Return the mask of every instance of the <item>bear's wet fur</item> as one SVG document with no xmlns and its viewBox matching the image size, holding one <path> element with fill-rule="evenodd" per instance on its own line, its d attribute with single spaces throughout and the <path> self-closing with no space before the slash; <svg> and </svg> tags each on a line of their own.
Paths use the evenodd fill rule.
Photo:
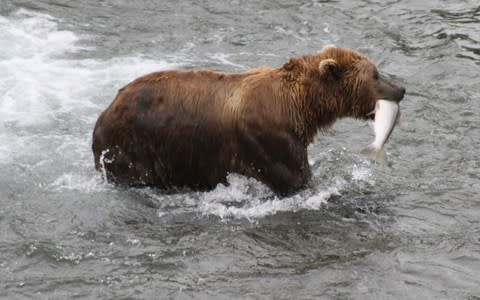
<svg viewBox="0 0 480 300">
<path fill-rule="evenodd" d="M 339 118 L 347 117 L 366 119 L 366 115 L 373 110 L 378 99 L 385 99 L 398 102 L 402 99 L 406 89 L 395 85 L 379 75 L 376 67 L 364 56 L 350 49 L 327 45 L 317 54 L 293 58 L 279 68 L 263 67 L 236 74 L 215 72 L 207 70 L 187 71 L 167 71 L 152 73 L 138 78 L 121 89 L 112 103 L 98 118 L 93 135 L 93 150 L 96 168 L 103 171 L 109 181 L 134 186 L 152 186 L 167 189 L 187 187 L 196 190 L 207 190 L 215 188 L 218 183 L 227 184 L 226 178 L 229 173 L 236 173 L 255 178 L 266 184 L 277 193 L 283 195 L 297 191 L 308 184 L 311 174 L 307 158 L 307 148 L 319 129 L 326 129 Z"/>
</svg>

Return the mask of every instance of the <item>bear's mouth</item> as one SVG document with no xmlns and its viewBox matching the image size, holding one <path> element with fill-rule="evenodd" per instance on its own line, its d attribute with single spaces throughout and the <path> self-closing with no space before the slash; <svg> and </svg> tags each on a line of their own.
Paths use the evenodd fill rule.
<svg viewBox="0 0 480 300">
<path fill-rule="evenodd" d="M 374 120 L 375 118 L 375 110 L 372 111 L 366 114 L 367 121 L 368 120 Z"/>
</svg>

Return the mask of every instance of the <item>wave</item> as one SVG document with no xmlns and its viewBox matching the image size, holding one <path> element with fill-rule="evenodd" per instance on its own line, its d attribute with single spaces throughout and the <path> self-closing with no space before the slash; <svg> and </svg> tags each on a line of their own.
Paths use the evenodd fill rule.
<svg viewBox="0 0 480 300">
<path fill-rule="evenodd" d="M 46 148 L 55 151 L 49 144 L 53 139 L 55 147 L 68 148 L 73 143 L 80 147 L 86 152 L 90 152 L 89 147 L 84 147 L 86 139 L 90 139 L 90 133 L 97 117 L 113 98 L 118 88 L 142 74 L 172 67 L 177 65 L 164 61 L 155 61 L 138 55 L 127 57 L 114 57 L 107 60 L 89 59 L 77 59 L 74 54 L 83 49 L 82 40 L 88 38 L 67 30 L 59 30 L 59 20 L 48 15 L 21 9 L 7 17 L 0 16 L 0 116 L 0 139 L 3 143 L 0 147 L 0 164 L 12 163 L 32 154 L 31 147 L 35 144 L 40 149 Z M 67 151 L 56 158 L 74 162 L 79 158 L 70 156 Z M 58 144 L 58 139 L 66 142 Z"/>
<path fill-rule="evenodd" d="M 235 174 L 231 174 L 227 177 L 228 185 L 219 184 L 214 190 L 206 192 L 194 192 L 188 191 L 171 194 L 166 194 L 155 189 L 136 189 L 135 191 L 142 199 L 143 204 L 150 201 L 152 206 L 157 208 L 159 217 L 193 213 L 206 216 L 216 216 L 223 220 L 234 219 L 245 219 L 253 221 L 269 216 L 284 212 L 296 212 L 302 210 L 321 210 L 332 197 L 341 195 L 357 188 L 361 188 L 366 185 L 371 185 L 375 183 L 371 170 L 368 166 L 358 165 L 346 166 L 344 176 L 334 176 L 325 182 L 321 182 L 313 180 L 311 186 L 291 196 L 279 198 L 268 187 L 254 179 Z"/>
</svg>

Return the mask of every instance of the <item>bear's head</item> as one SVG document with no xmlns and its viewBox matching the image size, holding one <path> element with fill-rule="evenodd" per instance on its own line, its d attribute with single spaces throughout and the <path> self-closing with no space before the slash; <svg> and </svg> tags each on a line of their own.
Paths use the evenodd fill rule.
<svg viewBox="0 0 480 300">
<path fill-rule="evenodd" d="M 377 100 L 382 99 L 398 102 L 403 99 L 405 92 L 405 88 L 394 84 L 385 77 L 381 75 L 374 64 L 366 57 L 350 49 L 337 47 L 333 45 L 328 45 L 323 48 L 319 54 L 320 60 L 318 67 L 321 81 L 327 86 L 329 90 L 333 90 L 333 96 L 342 115 L 355 118 L 366 119 L 368 114 L 373 111 Z"/>
</svg>

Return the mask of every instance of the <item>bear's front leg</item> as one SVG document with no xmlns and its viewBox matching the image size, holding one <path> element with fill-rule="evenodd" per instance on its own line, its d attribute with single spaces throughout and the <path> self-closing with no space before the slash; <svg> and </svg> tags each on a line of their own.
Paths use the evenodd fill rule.
<svg viewBox="0 0 480 300">
<path fill-rule="evenodd" d="M 253 133 L 244 133 L 241 135 L 240 146 L 244 164 L 246 163 L 241 173 L 247 176 L 253 177 L 268 185 L 275 193 L 282 195 L 286 195 L 297 191 L 306 186 L 311 177 L 311 171 L 308 162 L 306 147 L 292 135 L 286 132 L 278 131 L 262 134 L 257 132 Z"/>
</svg>

